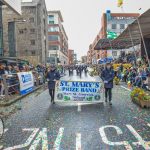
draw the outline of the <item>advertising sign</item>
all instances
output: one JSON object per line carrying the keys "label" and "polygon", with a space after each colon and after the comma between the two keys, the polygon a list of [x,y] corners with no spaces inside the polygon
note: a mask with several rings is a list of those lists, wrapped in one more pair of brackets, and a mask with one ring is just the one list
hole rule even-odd
{"label": "advertising sign", "polygon": [[8,7],[12,9],[19,14],[21,14],[21,0],[0,0],[3,4],[7,5]]}
{"label": "advertising sign", "polygon": [[17,73],[19,79],[20,85],[20,94],[23,95],[24,95],[32,91],[34,87],[34,78],[32,72],[19,72],[21,73]]}
{"label": "advertising sign", "polygon": [[98,82],[90,82],[74,81],[60,81],[56,83],[55,99],[59,101],[76,101],[87,102],[100,101],[102,97],[102,83]]}

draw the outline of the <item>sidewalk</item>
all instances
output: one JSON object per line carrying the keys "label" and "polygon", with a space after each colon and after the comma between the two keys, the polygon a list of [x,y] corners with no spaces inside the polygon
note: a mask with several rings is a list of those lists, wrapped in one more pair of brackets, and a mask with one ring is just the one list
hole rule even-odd
{"label": "sidewalk", "polygon": [[43,85],[42,85],[38,87],[35,87],[33,91],[25,95],[19,95],[19,94],[11,96],[11,99],[7,100],[4,98],[5,99],[0,99],[0,107],[5,107],[9,106],[14,103],[18,101],[19,100],[20,100],[25,97],[33,93],[43,87]]}

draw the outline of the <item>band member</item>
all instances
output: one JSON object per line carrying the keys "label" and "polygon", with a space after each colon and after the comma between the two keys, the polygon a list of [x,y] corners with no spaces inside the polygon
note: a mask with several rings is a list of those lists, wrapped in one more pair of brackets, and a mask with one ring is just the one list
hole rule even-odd
{"label": "band member", "polygon": [[110,63],[108,63],[107,62],[106,67],[102,72],[101,77],[104,83],[105,93],[105,102],[107,102],[108,94],[109,96],[109,104],[112,105],[112,101],[111,103],[112,99],[112,91],[113,85],[114,73],[114,69],[113,71],[112,67]]}
{"label": "band member", "polygon": [[55,94],[55,86],[56,80],[57,82],[60,78],[60,75],[58,71],[57,71],[55,66],[54,65],[50,67],[49,66],[48,74],[47,72],[47,77],[48,83],[49,93],[51,97],[51,103],[54,104],[55,104],[54,98]]}

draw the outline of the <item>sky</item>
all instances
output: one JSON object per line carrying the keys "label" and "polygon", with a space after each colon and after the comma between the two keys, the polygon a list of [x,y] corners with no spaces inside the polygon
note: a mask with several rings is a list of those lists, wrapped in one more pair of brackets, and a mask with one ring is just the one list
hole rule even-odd
{"label": "sky", "polygon": [[[106,12],[106,10],[111,10],[112,13],[118,12],[121,13],[122,9],[118,7],[117,6],[117,0],[45,0],[46,2],[48,12],[50,10],[60,10],[62,14],[64,21],[64,27],[68,36],[69,41],[69,49],[74,49],[77,54],[80,60],[81,56],[86,55],[90,44],[93,42],[101,27],[101,18],[102,14]],[[123,4],[124,12],[127,13],[142,13],[148,9],[150,8],[150,0],[124,0],[124,6]],[[143,8],[140,10],[139,12],[139,8]]]}

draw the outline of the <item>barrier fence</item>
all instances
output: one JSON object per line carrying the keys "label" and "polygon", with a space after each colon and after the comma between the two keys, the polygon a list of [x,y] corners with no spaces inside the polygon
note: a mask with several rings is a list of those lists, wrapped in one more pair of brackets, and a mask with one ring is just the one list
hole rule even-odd
{"label": "barrier fence", "polygon": [[19,72],[19,73],[4,75],[2,77],[0,84],[0,99],[3,99],[8,100],[18,95],[24,95],[31,92],[36,88],[43,84],[44,84],[45,80],[44,79],[44,74],[42,75],[41,73],[35,72]]}

